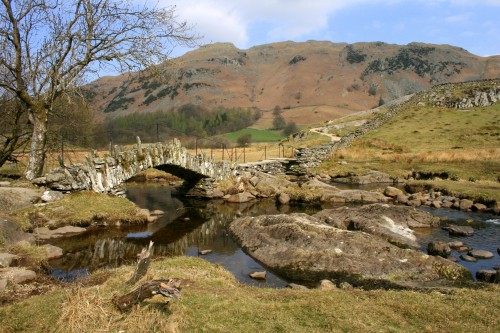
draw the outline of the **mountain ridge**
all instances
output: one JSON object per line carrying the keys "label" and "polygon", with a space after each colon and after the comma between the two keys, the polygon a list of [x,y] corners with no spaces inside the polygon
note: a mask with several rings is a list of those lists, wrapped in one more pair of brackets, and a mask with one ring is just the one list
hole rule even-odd
{"label": "mountain ridge", "polygon": [[135,112],[166,111],[187,104],[201,105],[209,109],[220,107],[240,107],[270,110],[277,105],[285,109],[324,104],[332,109],[354,112],[374,107],[381,103],[412,93],[424,90],[435,84],[496,78],[500,77],[500,56],[480,57],[457,46],[420,43],[415,42],[404,45],[390,44],[381,42],[335,43],[328,41],[316,41],[298,42],[285,41],[271,44],[257,45],[242,51],[230,43],[216,43],[203,46],[156,68],[161,74],[160,78],[148,71],[98,79],[87,86],[91,101],[103,115],[120,115]]}

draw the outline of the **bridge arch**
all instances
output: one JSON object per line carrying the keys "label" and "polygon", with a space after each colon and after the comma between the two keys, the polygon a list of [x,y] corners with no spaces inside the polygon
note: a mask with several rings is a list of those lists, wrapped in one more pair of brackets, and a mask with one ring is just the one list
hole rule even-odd
{"label": "bridge arch", "polygon": [[53,189],[67,191],[90,190],[98,192],[112,192],[127,180],[131,178],[139,172],[151,168],[155,168],[165,171],[185,180],[190,183],[195,183],[203,179],[218,181],[228,178],[232,171],[228,161],[216,161],[204,154],[192,155],[181,144],[179,140],[175,139],[170,142],[142,145],[138,137],[138,143],[132,148],[127,150],[115,145],[108,154],[103,157],[99,157],[94,154],[86,156],[84,163],[63,168],[54,169],[43,177],[32,181],[36,184],[44,185]]}

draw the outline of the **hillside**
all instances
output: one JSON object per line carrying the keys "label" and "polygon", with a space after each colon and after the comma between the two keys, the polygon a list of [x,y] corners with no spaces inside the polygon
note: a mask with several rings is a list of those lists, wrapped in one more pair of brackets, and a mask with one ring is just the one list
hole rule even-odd
{"label": "hillside", "polygon": [[401,46],[379,42],[353,44],[309,41],[300,43],[286,42],[256,46],[246,50],[240,50],[231,44],[223,43],[211,44],[190,52],[156,69],[161,75],[155,76],[149,72],[126,74],[114,77],[104,77],[88,85],[93,104],[105,115],[120,115],[133,112],[146,112],[160,109],[167,110],[189,103],[202,105],[208,108],[222,107],[253,107],[268,111],[277,105],[285,109],[302,108],[310,117],[299,117],[299,123],[312,123],[316,114],[321,116],[321,120],[332,118],[377,106],[382,100],[386,102],[410,93],[424,90],[437,83],[465,81],[500,77],[500,56],[483,58],[472,54],[463,49],[447,45],[436,45],[416,43]]}
{"label": "hillside", "polygon": [[[333,157],[321,166],[322,172],[327,172],[334,176],[352,174],[363,174],[370,170],[384,171],[394,177],[414,178],[431,182],[433,186],[484,200],[500,200],[500,102],[500,79],[462,83],[439,85],[415,95],[407,101],[387,109],[383,108],[376,113],[363,113],[326,123],[322,131],[343,136],[336,148]],[[358,122],[357,127],[352,125],[354,119]]]}

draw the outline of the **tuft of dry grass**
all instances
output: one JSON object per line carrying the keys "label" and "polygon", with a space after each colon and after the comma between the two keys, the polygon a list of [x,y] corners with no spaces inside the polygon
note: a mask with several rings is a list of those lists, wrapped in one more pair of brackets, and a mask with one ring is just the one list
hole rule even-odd
{"label": "tuft of dry grass", "polygon": [[290,200],[294,202],[307,202],[305,203],[320,202],[323,192],[319,189],[312,188],[307,185],[298,186],[294,184],[291,186],[289,186],[283,189],[282,193],[286,193],[290,196]]}

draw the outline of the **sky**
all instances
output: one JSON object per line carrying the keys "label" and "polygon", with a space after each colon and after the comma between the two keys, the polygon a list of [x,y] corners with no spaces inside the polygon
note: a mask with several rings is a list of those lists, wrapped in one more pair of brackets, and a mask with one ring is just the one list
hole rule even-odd
{"label": "sky", "polygon": [[[448,44],[464,48],[474,54],[481,56],[500,55],[500,0],[324,0],[157,0],[159,6],[175,5],[179,20],[184,20],[193,26],[193,30],[204,37],[199,41],[201,45],[218,42],[230,42],[242,50],[257,45],[291,40],[298,42],[312,40],[352,43],[378,41],[397,44],[407,44],[413,42],[420,42],[436,44]],[[188,50],[180,48],[174,51],[173,56],[181,55]]]}

